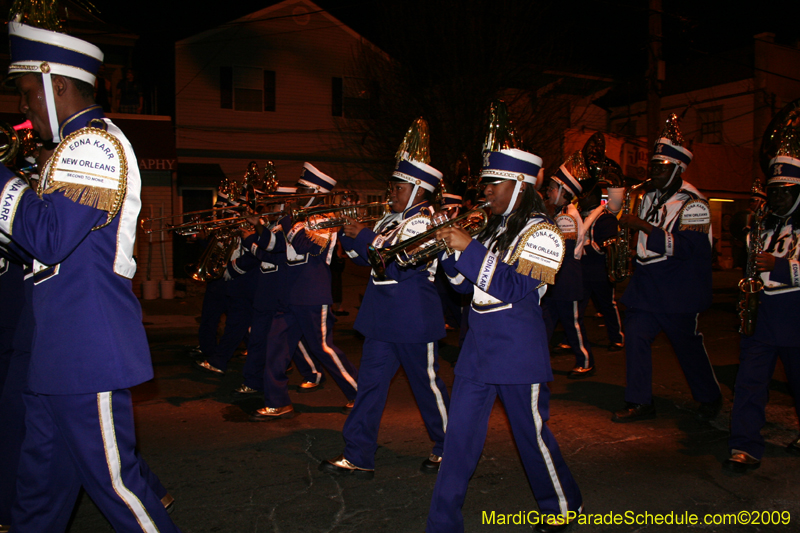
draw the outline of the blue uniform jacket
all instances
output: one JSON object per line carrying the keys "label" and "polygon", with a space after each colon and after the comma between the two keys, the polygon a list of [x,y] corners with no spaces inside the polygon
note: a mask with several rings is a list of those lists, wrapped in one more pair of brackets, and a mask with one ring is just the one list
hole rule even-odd
{"label": "blue uniform jacket", "polygon": [[[708,308],[712,300],[711,233],[710,225],[702,230],[690,224],[681,214],[685,206],[691,202],[699,209],[708,208],[702,196],[689,183],[683,182],[683,187],[667,201],[664,213],[652,222],[655,227],[649,236],[640,231],[635,269],[621,301],[625,306],[655,313],[699,313]],[[641,205],[640,218],[643,218],[654,196],[652,191],[646,195]]]}
{"label": "blue uniform jacket", "polygon": [[[385,280],[381,281],[372,273],[354,326],[357,331],[370,338],[385,342],[400,343],[428,343],[442,338],[446,335],[444,316],[440,297],[434,285],[434,276],[436,264],[402,268],[393,262],[387,266]],[[426,201],[411,207],[401,214],[390,213],[375,225],[377,232],[364,228],[354,240],[340,233],[341,242],[349,257],[358,265],[369,266],[367,247],[374,243],[379,248],[390,245],[426,230],[430,220],[426,210],[430,207]]]}
{"label": "blue uniform jacket", "polygon": [[[83,127],[92,119],[104,119],[109,133],[121,142],[128,165],[127,186],[122,208],[110,224],[95,231],[91,229],[107,221],[107,212],[69,199],[60,191],[39,196],[4,167],[0,173],[0,186],[3,190],[4,204],[10,201],[15,209],[0,215],[0,227],[14,242],[37,260],[34,266],[33,310],[36,324],[29,375],[29,385],[32,391],[45,394],[84,394],[128,388],[153,378],[153,371],[139,303],[132,291],[131,279],[135,271],[132,248],[140,206],[141,183],[136,157],[128,141],[117,127],[103,116],[100,107],[92,107],[67,119],[61,126],[62,138]],[[53,158],[42,173],[46,180]]]}
{"label": "blue uniform jacket", "polygon": [[772,229],[765,231],[763,235],[764,251],[775,256],[775,268],[770,272],[761,273],[761,277],[765,284],[764,289],[759,294],[759,304],[754,339],[773,346],[792,347],[800,347],[800,283],[800,248],[797,243],[800,239],[800,227],[795,229],[791,220],[787,220],[785,224],[776,232]]}
{"label": "blue uniform jacket", "polygon": [[596,218],[587,231],[587,241],[584,247],[584,255],[581,261],[584,279],[588,281],[608,281],[607,260],[605,252],[602,248],[602,244],[608,240],[618,235],[618,222],[616,217],[612,214],[604,210],[602,214]]}
{"label": "blue uniform jacket", "polygon": [[227,269],[231,277],[243,276],[248,272],[257,272],[255,282],[253,306],[259,312],[276,311],[280,305],[285,305],[287,291],[285,253],[274,253],[273,250],[277,239],[272,231],[267,229],[260,235],[254,234],[244,239],[242,245],[246,252],[240,255],[228,265]]}
{"label": "blue uniform jacket", "polygon": [[[478,382],[496,384],[525,384],[550,382],[553,378],[540,299],[547,289],[539,280],[517,272],[518,262],[508,264],[499,260],[511,257],[519,236],[507,252],[498,257],[479,241],[473,240],[463,252],[445,258],[441,264],[456,290],[465,294],[474,293],[469,315],[469,328],[455,370],[456,375]],[[551,222],[545,218],[533,217],[525,229],[539,222]],[[565,246],[565,253],[571,253]]]}

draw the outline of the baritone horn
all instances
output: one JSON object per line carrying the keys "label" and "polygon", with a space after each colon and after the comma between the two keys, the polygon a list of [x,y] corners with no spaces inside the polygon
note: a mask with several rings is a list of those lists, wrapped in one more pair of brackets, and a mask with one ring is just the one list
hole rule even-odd
{"label": "baritone horn", "polygon": [[386,278],[386,267],[394,261],[401,267],[405,267],[430,261],[443,251],[451,252],[443,241],[437,241],[434,236],[436,231],[443,228],[457,225],[469,233],[473,237],[485,228],[488,222],[489,216],[486,210],[491,202],[485,202],[458,216],[410,238],[389,247],[379,249],[370,244],[368,248],[368,258],[377,278],[381,280]]}

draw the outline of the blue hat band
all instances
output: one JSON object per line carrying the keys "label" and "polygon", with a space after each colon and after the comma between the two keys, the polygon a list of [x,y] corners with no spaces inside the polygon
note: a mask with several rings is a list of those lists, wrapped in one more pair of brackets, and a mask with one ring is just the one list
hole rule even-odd
{"label": "blue hat band", "polygon": [[441,178],[428,173],[424,169],[420,168],[408,161],[404,160],[400,160],[397,165],[395,171],[392,176],[413,183],[417,181],[421,182],[420,185],[424,187],[426,190],[433,191],[438,184]]}
{"label": "blue hat band", "polygon": [[691,153],[686,153],[689,152],[665,143],[658,142],[656,145],[653,159],[660,160],[666,160],[679,165],[684,168],[691,162],[692,158]]}
{"label": "blue hat band", "polygon": [[492,152],[488,151],[484,153],[484,170],[490,169],[495,170],[499,170],[519,174],[525,174],[536,177],[541,167],[533,163],[507,155],[501,152]]}
{"label": "blue hat band", "polygon": [[40,62],[49,62],[67,65],[84,70],[95,75],[102,63],[95,58],[82,53],[46,43],[30,40],[19,36],[11,35],[9,39],[12,64],[23,61]]}
{"label": "blue hat band", "polygon": [[800,160],[784,156],[773,159],[770,168],[769,176],[767,184],[774,183],[800,183]]}
{"label": "blue hat band", "polygon": [[573,195],[574,196],[578,196],[582,192],[582,188],[571,175],[567,174],[564,170],[562,165],[555,173],[554,178],[561,183],[566,186]]}

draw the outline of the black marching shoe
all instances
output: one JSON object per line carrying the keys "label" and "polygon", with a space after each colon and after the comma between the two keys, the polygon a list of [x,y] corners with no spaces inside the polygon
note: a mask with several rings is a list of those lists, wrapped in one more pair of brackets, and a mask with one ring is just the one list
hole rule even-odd
{"label": "black marching shoe", "polygon": [[550,350],[551,353],[557,355],[571,353],[572,350],[570,345],[565,343],[560,343],[560,344],[553,346]]}
{"label": "black marching shoe", "polygon": [[643,420],[652,419],[656,417],[656,412],[654,404],[639,404],[627,402],[626,408],[622,410],[615,412],[611,420],[618,423],[625,423]]}
{"label": "black marching shoe", "polygon": [[265,407],[257,410],[248,418],[252,422],[258,422],[289,418],[293,418],[295,414],[292,405],[277,408]]}
{"label": "black marching shoe", "polygon": [[440,468],[442,457],[438,456],[432,453],[428,458],[424,460],[421,466],[420,470],[424,473],[431,474],[437,474]]}
{"label": "black marching shoe", "polygon": [[786,451],[791,454],[800,456],[800,438],[798,438],[786,446]]}
{"label": "black marching shoe", "polygon": [[323,387],[322,383],[318,383],[310,381],[304,381],[299,385],[297,387],[297,392],[302,393],[310,393],[322,389]]}
{"label": "black marching shoe", "polygon": [[749,471],[759,468],[760,464],[760,460],[745,452],[738,450],[732,450],[732,456],[723,462],[723,468],[734,473],[743,474]]}
{"label": "black marching shoe", "polygon": [[580,379],[584,379],[595,375],[596,371],[596,366],[589,367],[591,368],[577,367],[573,368],[569,373],[567,377],[569,379],[577,380]]}
{"label": "black marching shoe", "polygon": [[351,400],[346,403],[341,409],[341,413],[347,415],[353,410],[354,406],[354,400]]}
{"label": "black marching shoe", "polygon": [[359,468],[348,461],[343,454],[334,459],[322,461],[317,469],[325,473],[351,475],[356,478],[369,480],[374,478],[374,470]]}
{"label": "black marching shoe", "polygon": [[721,409],[723,401],[721,394],[718,399],[714,401],[701,403],[697,411],[696,415],[699,420],[709,421],[715,419],[719,413]]}
{"label": "black marching shoe", "polygon": [[623,351],[625,346],[624,342],[617,342],[613,343],[610,343],[607,348],[608,353],[609,352],[616,352]]}

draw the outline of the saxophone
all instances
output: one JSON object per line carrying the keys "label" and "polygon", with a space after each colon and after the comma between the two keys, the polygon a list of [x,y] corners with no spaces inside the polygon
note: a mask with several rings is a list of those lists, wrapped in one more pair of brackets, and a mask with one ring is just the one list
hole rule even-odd
{"label": "saxophone", "polygon": [[767,214],[766,202],[761,202],[754,212],[748,241],[747,260],[744,278],[740,280],[738,286],[741,291],[738,304],[740,322],[739,333],[750,336],[755,333],[758,306],[759,302],[759,293],[763,287],[763,282],[757,271],[756,264],[757,256],[763,252],[763,238],[764,220]]}
{"label": "saxophone", "polygon": [[[613,283],[618,283],[627,279],[631,274],[631,237],[629,228],[620,226],[616,237],[607,240],[601,244],[606,249],[606,262],[609,280]],[[627,188],[624,197],[622,207],[622,214],[627,215],[633,212],[638,213],[641,197],[639,191],[649,180],[640,183]]]}

